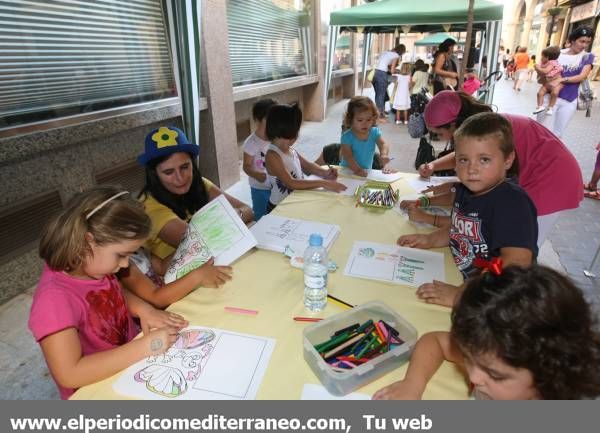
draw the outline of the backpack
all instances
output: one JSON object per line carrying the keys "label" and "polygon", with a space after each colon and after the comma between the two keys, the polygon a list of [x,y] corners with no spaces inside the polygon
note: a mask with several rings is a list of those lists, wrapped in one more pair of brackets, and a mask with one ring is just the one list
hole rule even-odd
{"label": "backpack", "polygon": [[423,136],[427,133],[427,128],[423,117],[421,113],[417,112],[412,112],[414,113],[410,114],[407,127],[409,135],[413,138],[419,138]]}
{"label": "backpack", "polygon": [[580,83],[577,102],[577,110],[586,110],[586,117],[591,117],[591,108],[594,97],[594,95],[589,82],[587,78]]}
{"label": "backpack", "polygon": [[419,146],[416,154],[415,163],[415,168],[417,171],[422,164],[426,164],[434,160],[435,160],[435,155],[433,146],[429,142],[425,136],[420,138]]}

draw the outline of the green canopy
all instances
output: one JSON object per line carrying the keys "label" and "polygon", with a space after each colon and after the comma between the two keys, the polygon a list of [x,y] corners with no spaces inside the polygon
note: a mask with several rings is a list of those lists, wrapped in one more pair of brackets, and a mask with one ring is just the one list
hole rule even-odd
{"label": "green canopy", "polygon": [[[415,42],[414,45],[419,46],[436,46],[440,44],[445,40],[449,38],[455,40],[457,39],[446,33],[435,33],[427,36],[422,39]],[[465,41],[460,41],[456,43],[463,46]]]}
{"label": "green canopy", "polygon": [[[441,1],[423,0],[380,0],[375,2],[335,11],[330,14],[330,25],[340,27],[340,31],[356,31],[361,30],[367,33],[372,32],[378,33],[393,32],[398,29],[407,33],[422,32],[465,31],[467,23],[467,10],[468,2],[464,0],[445,0]],[[485,28],[485,23],[489,21],[501,21],[503,17],[503,5],[484,0],[474,0],[474,28],[479,29]],[[451,25],[450,29],[444,29],[444,25]],[[405,30],[400,26],[411,26]]]}

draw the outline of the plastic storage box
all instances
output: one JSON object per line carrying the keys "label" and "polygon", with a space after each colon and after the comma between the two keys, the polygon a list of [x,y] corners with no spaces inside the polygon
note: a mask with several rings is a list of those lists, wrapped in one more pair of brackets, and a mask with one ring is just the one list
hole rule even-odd
{"label": "plastic storage box", "polygon": [[[375,380],[408,361],[417,339],[417,331],[413,326],[384,303],[379,301],[372,301],[308,326],[303,333],[304,358],[321,382],[330,393],[337,396],[345,395]],[[314,346],[328,340],[334,332],[356,323],[362,324],[370,319],[374,321],[383,320],[397,330],[404,344],[395,347],[388,352],[380,355],[361,365],[343,372],[334,371],[319,354]]]}

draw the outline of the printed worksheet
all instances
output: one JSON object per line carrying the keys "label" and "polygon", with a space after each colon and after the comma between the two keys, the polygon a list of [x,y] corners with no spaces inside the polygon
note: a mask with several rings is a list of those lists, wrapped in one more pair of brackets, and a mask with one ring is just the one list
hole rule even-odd
{"label": "printed worksheet", "polygon": [[256,245],[256,240],[224,195],[220,195],[196,212],[190,221],[184,237],[176,251],[164,278],[165,283],[169,283],[178,279],[202,265],[212,257],[215,257],[215,265],[229,265],[234,261]]}
{"label": "printed worksheet", "polygon": [[[385,173],[381,170],[369,169],[367,175],[365,179],[370,180],[376,181],[387,182],[391,183],[396,181],[402,178],[402,176],[399,172],[389,173]],[[339,173],[345,176],[355,176],[351,169],[347,167],[340,167]]]}
{"label": "printed worksheet", "polygon": [[344,271],[345,275],[353,277],[377,280],[417,287],[424,283],[428,283],[434,280],[445,281],[444,257],[442,253],[410,248],[400,247],[396,245],[384,244],[362,241],[355,241]]}
{"label": "printed worksheet", "polygon": [[307,246],[310,234],[315,233],[319,233],[323,239],[323,245],[328,251],[339,234],[340,230],[340,226],[324,223],[290,218],[269,214],[264,216],[254,225],[249,229],[257,241],[257,247],[261,249],[265,249],[282,253],[287,250],[292,250],[291,255],[302,255]]}
{"label": "printed worksheet", "polygon": [[[366,182],[364,179],[360,179],[347,177],[341,177],[341,176],[336,179],[336,181],[345,185],[348,188],[338,194],[349,196],[353,196],[355,193],[358,187],[362,186]],[[315,175],[311,175],[304,178],[306,180],[322,180],[322,178]],[[325,191],[330,192],[323,188],[318,188],[314,191]]]}
{"label": "printed worksheet", "polygon": [[255,398],[267,367],[275,345],[274,339],[210,328],[196,327],[188,327],[180,332],[177,341],[164,354],[148,357],[125,370],[113,385],[114,391],[125,396],[146,399],[169,400],[186,399],[220,400],[231,399],[247,400]]}
{"label": "printed worksheet", "polygon": [[407,179],[407,181],[414,190],[419,193],[431,186],[435,186],[440,185],[444,183],[451,182],[459,182],[459,179],[455,176],[432,176],[429,178],[424,178],[420,177],[412,178]]}

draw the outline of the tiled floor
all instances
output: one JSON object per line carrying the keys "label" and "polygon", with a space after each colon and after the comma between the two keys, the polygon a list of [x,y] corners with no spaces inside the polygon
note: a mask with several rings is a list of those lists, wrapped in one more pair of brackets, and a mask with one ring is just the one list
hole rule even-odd
{"label": "tiled floor", "polygon": [[[47,371],[44,360],[27,327],[27,320],[32,298],[32,290],[16,297],[0,307],[0,399],[58,399],[58,393]],[[586,295],[595,306],[600,307],[600,290],[596,281],[583,276],[582,269],[587,268],[596,249],[600,243],[600,223],[598,217],[600,202],[586,199],[580,208],[566,213],[560,219],[540,252],[539,261],[556,269],[565,271],[585,289]],[[600,137],[600,108],[597,101],[591,119],[585,118],[582,112],[577,112],[565,136],[565,142],[582,165],[585,180],[590,176],[595,156],[594,146]],[[322,122],[304,122],[297,146],[298,150],[309,159],[316,159],[323,145],[338,141],[341,120],[345,106],[345,100],[329,106],[327,119]],[[397,126],[391,122],[381,126],[383,136],[391,146],[392,166],[402,171],[412,171],[418,143],[409,137],[404,126]],[[512,82],[502,80],[497,86],[495,100],[500,112],[506,112],[528,115],[535,105],[536,83],[525,83],[522,93],[512,91]],[[245,202],[250,203],[250,195],[246,177],[242,172],[242,179],[228,191]],[[433,143],[437,150],[441,150],[443,143]],[[600,91],[600,82],[594,82],[596,89]],[[600,262],[596,270],[600,276]]]}

